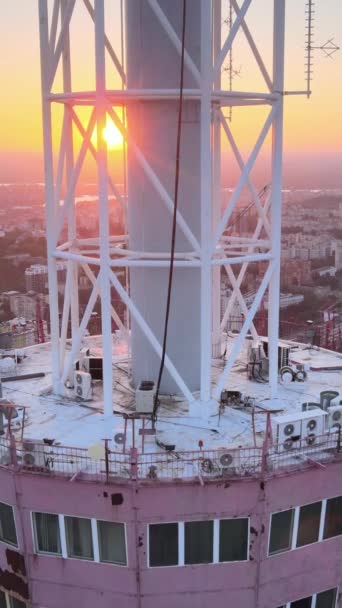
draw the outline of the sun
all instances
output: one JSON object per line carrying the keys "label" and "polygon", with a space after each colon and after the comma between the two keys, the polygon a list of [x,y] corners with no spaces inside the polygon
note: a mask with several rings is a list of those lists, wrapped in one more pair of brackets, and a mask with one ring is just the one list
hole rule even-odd
{"label": "sun", "polygon": [[123,137],[119,130],[116,126],[111,119],[107,118],[106,125],[102,133],[103,137],[106,142],[109,149],[121,149],[123,146]]}

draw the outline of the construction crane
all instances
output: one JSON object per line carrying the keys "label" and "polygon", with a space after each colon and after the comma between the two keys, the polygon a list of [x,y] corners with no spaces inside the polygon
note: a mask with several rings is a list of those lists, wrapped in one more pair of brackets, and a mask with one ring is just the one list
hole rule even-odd
{"label": "construction crane", "polygon": [[342,300],[338,300],[338,301],[325,308],[320,311],[322,324],[321,327],[321,338],[320,342],[323,347],[333,350],[340,350],[342,347]]}

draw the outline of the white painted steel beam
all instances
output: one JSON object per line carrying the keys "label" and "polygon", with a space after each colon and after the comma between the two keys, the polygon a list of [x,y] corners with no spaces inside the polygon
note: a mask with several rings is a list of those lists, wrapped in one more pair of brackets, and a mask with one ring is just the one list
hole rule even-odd
{"label": "white painted steel beam", "polygon": [[277,103],[272,129],[272,167],[271,202],[272,224],[271,244],[274,268],[269,288],[269,303],[268,324],[269,346],[269,378],[272,397],[276,396],[278,384],[278,353],[279,331],[280,283],[281,230],[282,194],[282,163],[283,141],[283,103],[284,77],[285,29],[285,0],[274,0],[274,30],[273,53],[273,92],[279,96]]}
{"label": "white painted steel beam", "polygon": [[102,134],[106,126],[106,100],[105,96],[106,84],[105,51],[105,19],[104,0],[95,0],[95,33],[96,67],[96,92],[97,96],[96,113],[97,135],[97,163],[99,210],[100,261],[101,301],[101,318],[103,361],[103,397],[105,418],[113,416],[113,389],[112,366],[112,341],[111,318],[111,291],[109,269],[110,256],[109,247],[109,214],[107,180],[108,173],[107,154],[107,144]]}
{"label": "white painted steel beam", "polygon": [[[184,89],[184,103],[199,107],[200,159],[200,195],[196,201],[201,230],[197,232],[183,211],[177,213],[177,229],[190,245],[189,251],[176,251],[174,265],[177,271],[193,269],[201,276],[201,285],[194,304],[200,312],[200,401],[207,404],[212,397],[218,399],[249,329],[257,337],[253,319],[265,292],[269,287],[270,379],[272,394],[276,393],[279,310],[282,137],[284,84],[284,44],[285,0],[274,0],[273,77],[269,76],[265,60],[247,23],[249,12],[256,0],[231,0],[236,18],[228,35],[221,46],[221,0],[197,0],[202,20],[197,36],[201,62],[186,41],[185,63],[188,82]],[[82,0],[95,30],[94,54],[96,70],[95,90],[79,91],[73,89],[71,78],[71,22],[76,4],[75,0],[54,0],[49,21],[48,0],[39,0],[40,38],[48,259],[51,327],[53,391],[60,392],[76,358],[96,299],[101,298],[104,368],[104,394],[105,414],[112,415],[111,317],[130,341],[126,329],[111,303],[111,284],[115,289],[159,358],[162,346],[131,295],[126,291],[115,274],[115,269],[125,268],[127,272],[166,272],[171,261],[167,246],[143,251],[133,245],[129,251],[130,234],[111,236],[109,230],[109,190],[121,206],[126,220],[127,204],[108,165],[106,143],[100,135],[109,115],[122,134],[125,142],[157,196],[172,216],[174,202],[164,178],[160,178],[143,143],[128,134],[126,122],[121,120],[114,107],[120,106],[128,110],[138,104],[176,104],[180,96],[176,82],[151,81],[157,86],[128,86],[126,71],[106,23],[104,0]],[[267,91],[226,91],[221,89],[221,72],[224,61],[239,31],[243,33],[266,85]],[[97,165],[100,238],[78,239],[74,197],[77,184],[88,150]],[[243,328],[230,353],[223,373],[211,395],[211,359],[213,342],[218,353],[220,348],[220,273],[223,265],[230,279],[233,291],[221,324],[222,331],[237,299],[245,318]],[[245,106],[270,106],[270,111],[246,163],[223,114],[224,107]],[[250,237],[226,236],[224,231],[245,187],[249,189],[257,216],[256,228]],[[241,173],[227,206],[220,215],[221,124]],[[250,175],[271,126],[273,131],[271,197],[263,204]],[[180,58],[182,47],[179,33],[166,8],[157,0],[135,0],[139,6],[144,4],[166,36],[176,57]],[[241,287],[249,262],[268,261],[269,265],[251,307],[247,306]],[[64,114],[55,172],[52,142],[53,130],[51,108],[54,103],[64,104]],[[83,318],[78,322],[78,268],[83,270],[93,286]],[[167,356],[166,368],[186,400],[197,405],[177,363]],[[58,306],[57,258],[68,262],[61,329]],[[106,89],[105,58],[107,52],[123,84],[123,89]],[[70,317],[72,326],[72,351],[65,362],[67,333]],[[77,111],[77,105],[90,107],[90,118],[86,126]],[[56,74],[61,62],[63,70],[63,89],[52,92],[52,85],[57,90]],[[73,131],[76,127],[81,138],[80,149],[74,159]],[[59,242],[64,225],[67,230],[66,242]],[[64,181],[66,188],[65,201],[59,206]],[[96,124],[98,137],[96,146],[91,139]],[[237,276],[232,268],[241,265]]]}

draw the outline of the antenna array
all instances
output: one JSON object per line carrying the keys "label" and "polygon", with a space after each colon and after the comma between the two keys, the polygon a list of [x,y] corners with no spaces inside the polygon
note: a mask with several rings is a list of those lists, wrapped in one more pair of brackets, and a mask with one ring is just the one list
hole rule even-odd
{"label": "antenna array", "polygon": [[310,97],[311,93],[311,85],[313,74],[313,51],[318,50],[322,51],[327,58],[331,58],[340,48],[334,41],[332,37],[322,45],[318,46],[313,46],[314,38],[315,4],[315,0],[307,0],[306,4],[305,13],[306,26],[305,27],[305,65],[306,89],[307,97]]}

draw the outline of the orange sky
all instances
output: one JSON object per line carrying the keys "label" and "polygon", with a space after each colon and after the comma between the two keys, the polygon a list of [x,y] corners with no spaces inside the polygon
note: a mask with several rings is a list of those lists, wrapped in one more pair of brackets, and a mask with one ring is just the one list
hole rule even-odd
{"label": "orange sky", "polygon": [[[0,51],[2,59],[1,75],[2,83],[0,134],[0,181],[42,180],[40,86],[38,25],[36,0],[13,0],[0,3]],[[287,98],[285,116],[285,149],[287,166],[301,164],[306,172],[309,163],[321,167],[322,179],[334,186],[342,185],[342,52],[337,53],[334,61],[325,58],[317,51],[314,69],[313,96],[309,102],[304,98]],[[287,27],[286,89],[304,89],[304,58],[303,54],[304,38],[304,0],[287,0]],[[91,23],[84,10],[81,0],[76,1],[81,13],[73,25],[75,59],[73,66],[74,87],[85,89],[93,85],[93,63],[90,52],[92,32]],[[342,0],[327,0],[316,5],[316,40],[323,42],[332,35],[342,46]],[[260,87],[260,82],[254,63],[249,60],[245,44],[239,38],[234,52],[235,68],[240,69],[240,76],[235,78],[234,87],[246,90]],[[262,51],[269,57],[271,37],[271,19],[267,17],[271,0],[255,0],[256,10],[251,12],[250,23]],[[233,128],[242,147],[247,151],[257,135],[257,126],[262,112],[245,110],[234,111]],[[111,0],[108,4],[110,17],[114,17],[120,2]],[[340,30],[335,27],[339,22]]]}

